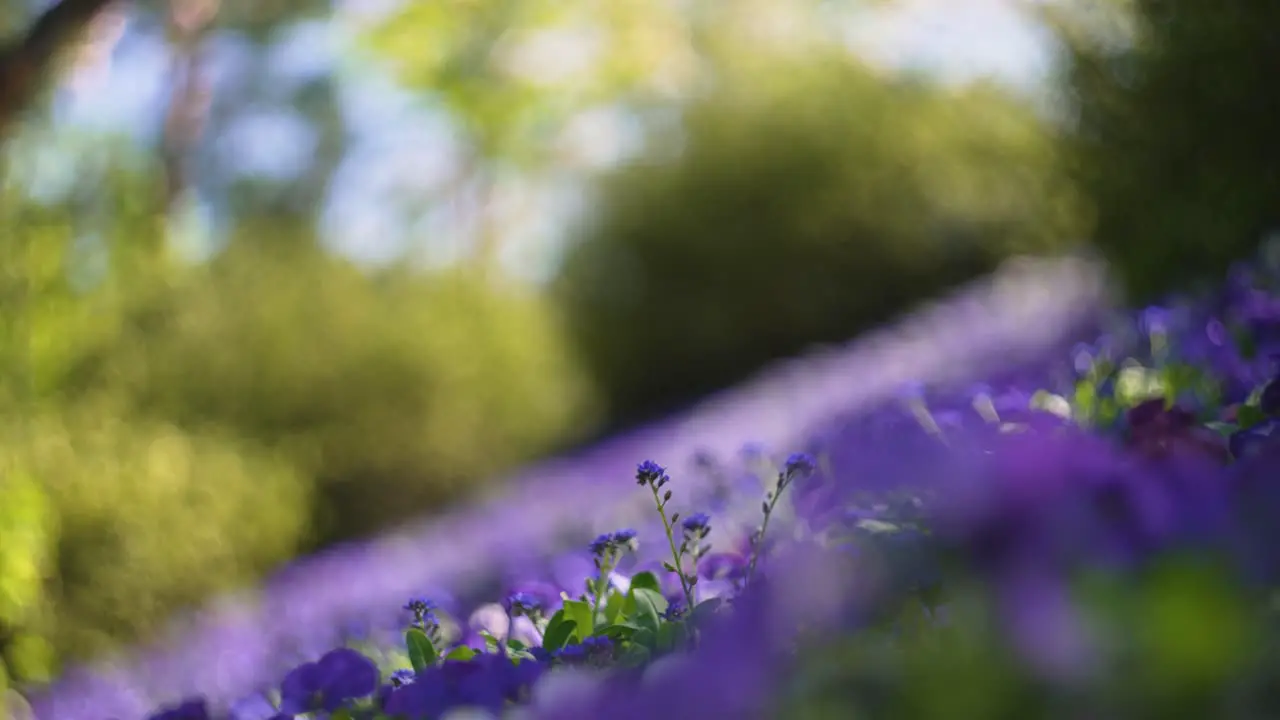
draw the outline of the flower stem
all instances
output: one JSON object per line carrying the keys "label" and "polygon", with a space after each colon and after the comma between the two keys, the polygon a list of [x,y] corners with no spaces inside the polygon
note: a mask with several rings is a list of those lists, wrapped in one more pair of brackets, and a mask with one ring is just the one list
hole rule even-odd
{"label": "flower stem", "polygon": [[687,605],[687,612],[692,612],[694,605],[692,588],[685,575],[681,561],[680,553],[676,546],[671,524],[665,512],[665,504],[658,495],[658,488],[652,484],[651,487],[670,547],[675,564],[676,574],[678,575]]}

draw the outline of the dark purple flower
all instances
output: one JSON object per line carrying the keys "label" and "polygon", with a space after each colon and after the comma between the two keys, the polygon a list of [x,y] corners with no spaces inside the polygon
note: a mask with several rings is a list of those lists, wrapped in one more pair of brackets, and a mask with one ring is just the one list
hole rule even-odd
{"label": "dark purple flower", "polygon": [[282,697],[281,712],[298,714],[322,709],[331,713],[349,700],[365,697],[373,693],[379,685],[379,672],[372,660],[355,650],[348,648],[341,648],[328,652],[317,662],[303,664],[289,673],[282,682],[281,691]]}
{"label": "dark purple flower", "polygon": [[1255,426],[1234,432],[1229,438],[1228,442],[1231,454],[1234,458],[1239,459],[1259,454],[1264,448],[1280,442],[1280,419],[1272,419]]}
{"label": "dark purple flower", "polygon": [[1259,408],[1268,415],[1274,417],[1280,417],[1280,377],[1270,381],[1266,386],[1261,394],[1259,402]]}
{"label": "dark purple flower", "polygon": [[704,580],[738,580],[745,576],[748,559],[741,555],[733,553],[715,553],[707,556],[700,561],[698,567],[698,573]]}
{"label": "dark purple flower", "polygon": [[211,720],[206,700],[199,698],[184,701],[178,705],[163,710],[151,716],[149,720]]}

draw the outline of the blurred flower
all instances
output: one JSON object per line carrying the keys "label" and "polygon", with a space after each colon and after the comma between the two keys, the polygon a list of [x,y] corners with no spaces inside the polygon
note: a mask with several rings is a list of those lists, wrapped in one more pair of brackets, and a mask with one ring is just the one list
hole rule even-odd
{"label": "blurred flower", "polygon": [[788,457],[784,465],[784,473],[789,479],[797,477],[806,477],[812,474],[816,468],[816,463],[811,455],[804,453],[794,453]]}
{"label": "blurred flower", "polygon": [[1179,406],[1165,407],[1164,399],[1157,398],[1141,403],[1128,411],[1126,417],[1128,424],[1127,446],[1149,459],[1162,459],[1174,454],[1186,453],[1199,455],[1220,462],[1225,462],[1228,456],[1228,449],[1220,434],[1199,426],[1193,413]]}
{"label": "blurred flower", "polygon": [[508,596],[504,601],[504,608],[514,616],[527,615],[536,615],[542,610],[542,604],[540,600],[529,593],[521,592],[515,592]]}
{"label": "blurred flower", "polygon": [[317,662],[303,664],[289,673],[281,684],[281,712],[295,714],[319,710],[333,712],[349,700],[365,697],[375,692],[379,682],[379,671],[375,664],[366,656],[352,649],[342,648],[327,653]]}
{"label": "blurred flower", "polygon": [[211,720],[206,701],[202,699],[191,699],[171,708],[163,710],[151,716],[149,720]]}
{"label": "blurred flower", "polygon": [[1280,441],[1280,419],[1272,419],[1255,426],[1232,433],[1228,442],[1231,454],[1234,458],[1238,459],[1259,454],[1266,447]]}
{"label": "blurred flower", "polygon": [[1280,378],[1275,378],[1268,383],[1261,394],[1259,402],[1259,408],[1269,416],[1280,417]]}

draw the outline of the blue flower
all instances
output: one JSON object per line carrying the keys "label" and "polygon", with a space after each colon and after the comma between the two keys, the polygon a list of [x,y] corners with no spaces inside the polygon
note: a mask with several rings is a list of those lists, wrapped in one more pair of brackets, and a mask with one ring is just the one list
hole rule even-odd
{"label": "blue flower", "polygon": [[541,611],[541,601],[537,598],[530,594],[525,592],[514,592],[505,599],[503,604],[505,609],[514,616],[527,615],[531,616]]}
{"label": "blue flower", "polygon": [[390,683],[393,687],[400,687],[412,683],[416,679],[416,675],[414,671],[409,669],[398,669],[391,674]]}
{"label": "blue flower", "polygon": [[211,720],[206,701],[202,698],[186,700],[176,706],[162,710],[150,716],[149,720]]}
{"label": "blue flower", "polygon": [[563,663],[572,665],[583,664],[605,665],[614,658],[615,646],[613,640],[606,636],[593,636],[587,638],[580,643],[567,645],[552,653],[553,658]]}
{"label": "blue flower", "polygon": [[285,677],[281,687],[281,712],[296,714],[318,710],[330,712],[336,710],[349,700],[368,696],[377,689],[379,682],[379,672],[372,660],[355,650],[348,648],[341,648],[328,652],[317,663],[306,663],[296,668]]}
{"label": "blue flower", "polygon": [[668,482],[669,478],[666,474],[666,469],[651,460],[646,460],[638,465],[636,475],[637,484],[642,486],[647,485],[660,488]]}
{"label": "blue flower", "polygon": [[439,623],[435,612],[438,608],[437,604],[429,599],[422,597],[416,597],[410,599],[402,608],[412,613],[414,620],[414,624],[418,625],[422,627],[437,626]]}
{"label": "blue flower", "polygon": [[709,530],[710,516],[705,513],[696,513],[684,519],[682,525],[685,531],[690,534],[699,533]]}
{"label": "blue flower", "polygon": [[624,549],[631,549],[637,536],[636,530],[624,529],[611,533],[605,533],[600,535],[590,544],[589,548],[592,555],[599,559],[610,553]]}
{"label": "blue flower", "polygon": [[790,478],[801,476],[806,477],[812,474],[816,467],[816,463],[810,455],[803,453],[794,453],[788,457],[784,466],[784,473]]}

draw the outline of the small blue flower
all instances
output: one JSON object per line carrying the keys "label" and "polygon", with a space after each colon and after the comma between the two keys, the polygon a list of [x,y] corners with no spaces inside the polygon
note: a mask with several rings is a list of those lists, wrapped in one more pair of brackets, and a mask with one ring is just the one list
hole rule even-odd
{"label": "small blue flower", "polygon": [[805,453],[794,453],[788,457],[784,466],[784,472],[788,478],[803,477],[807,477],[813,473],[816,467],[816,463],[812,457]]}
{"label": "small blue flower", "polygon": [[591,543],[589,547],[592,554],[597,557],[601,557],[611,550],[613,546],[613,533],[605,533],[596,537]]}
{"label": "small blue flower", "polygon": [[414,624],[424,628],[438,626],[439,622],[435,612],[438,608],[437,604],[429,599],[422,597],[416,597],[411,599],[402,607],[413,614]]}
{"label": "small blue flower", "polygon": [[647,485],[657,488],[664,486],[670,479],[666,473],[666,469],[651,460],[646,460],[638,465],[636,475],[637,484],[642,486]]}
{"label": "small blue flower", "polygon": [[589,548],[593,556],[600,560],[611,553],[627,549],[634,549],[637,535],[636,531],[631,529],[624,529],[611,533],[605,533],[600,535],[590,544]]}
{"label": "small blue flower", "polygon": [[551,653],[555,659],[565,662],[576,662],[586,659],[586,649],[580,644],[568,644]]}
{"label": "small blue flower", "polygon": [[699,533],[709,530],[710,516],[705,513],[696,513],[684,519],[682,525],[685,531],[690,534]]}
{"label": "small blue flower", "polygon": [[537,598],[530,594],[525,592],[515,592],[508,596],[503,603],[506,610],[514,616],[518,616],[522,615],[531,616],[535,615],[541,611],[541,603]]}
{"label": "small blue flower", "polygon": [[567,645],[551,654],[554,659],[565,664],[577,664],[590,663],[603,665],[612,660],[615,653],[615,646],[613,640],[606,636],[593,636],[587,638],[580,643]]}
{"label": "small blue flower", "polygon": [[668,621],[676,621],[685,615],[687,610],[683,598],[675,597],[670,597],[668,600],[668,608],[661,614],[663,618]]}
{"label": "small blue flower", "polygon": [[414,671],[410,669],[398,669],[392,673],[390,680],[392,686],[397,688],[411,683],[416,679],[416,675]]}

